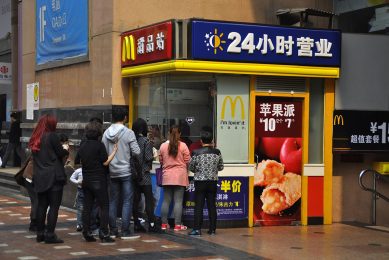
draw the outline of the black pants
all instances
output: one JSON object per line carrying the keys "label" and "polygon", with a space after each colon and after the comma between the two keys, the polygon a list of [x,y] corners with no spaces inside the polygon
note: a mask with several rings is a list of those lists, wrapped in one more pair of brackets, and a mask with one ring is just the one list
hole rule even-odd
{"label": "black pants", "polygon": [[[23,150],[21,147],[20,143],[8,143],[5,154],[4,155],[2,159],[2,167],[5,167],[7,164],[8,160],[12,153],[13,152],[15,151],[18,157],[19,155],[21,162],[23,162],[25,158]],[[15,162],[16,158],[14,158],[14,166],[16,166]]]}
{"label": "black pants", "polygon": [[84,231],[86,233],[90,232],[91,212],[94,205],[95,199],[100,209],[100,232],[103,236],[108,235],[109,210],[108,185],[106,179],[91,181],[84,181],[82,187],[84,194],[84,206],[82,214],[82,219]]}
{"label": "black pants", "polygon": [[37,233],[40,234],[44,233],[46,214],[48,207],[49,209],[47,216],[47,220],[46,231],[49,236],[54,234],[55,229],[58,217],[58,212],[61,204],[63,192],[63,188],[56,187],[52,188],[47,191],[41,193],[37,193],[38,198],[37,217]]}
{"label": "black pants", "polygon": [[203,211],[205,200],[207,200],[207,204],[209,219],[209,229],[214,231],[216,228],[217,215],[216,208],[216,203],[217,181],[194,181],[195,189],[195,201],[194,224],[194,229],[200,230],[202,225],[203,219]]}
{"label": "black pants", "polygon": [[24,179],[24,186],[28,192],[31,204],[30,217],[30,227],[38,225],[37,224],[37,219],[38,201],[38,196],[33,187],[32,183],[29,182]]}
{"label": "black pants", "polygon": [[145,197],[145,202],[146,212],[148,219],[149,223],[154,223],[155,221],[154,208],[154,197],[152,191],[152,186],[150,185],[139,185],[137,184],[133,186],[135,187],[134,192],[133,212],[133,216],[135,221],[138,221],[139,215],[139,205],[141,198],[141,194],[143,193]]}

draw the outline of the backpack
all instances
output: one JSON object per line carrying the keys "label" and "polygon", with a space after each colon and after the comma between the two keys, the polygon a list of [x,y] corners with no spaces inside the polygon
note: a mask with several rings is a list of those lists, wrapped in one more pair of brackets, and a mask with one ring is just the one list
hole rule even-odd
{"label": "backpack", "polygon": [[[147,140],[144,144],[143,150],[141,149],[142,154],[138,155],[140,156],[131,155],[130,162],[132,175],[132,179],[137,183],[141,182],[143,178],[143,165],[145,149],[147,142]],[[139,141],[137,139],[138,143],[139,145]]]}

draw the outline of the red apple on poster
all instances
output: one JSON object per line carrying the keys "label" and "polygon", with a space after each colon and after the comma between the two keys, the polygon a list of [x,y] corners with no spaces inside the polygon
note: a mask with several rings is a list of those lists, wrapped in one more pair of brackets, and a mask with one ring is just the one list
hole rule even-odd
{"label": "red apple on poster", "polygon": [[281,148],[280,155],[280,160],[282,164],[284,164],[285,168],[285,172],[290,172],[294,173],[299,174],[301,175],[302,161],[302,138],[286,138],[286,139]]}
{"label": "red apple on poster", "polygon": [[262,137],[260,141],[260,151],[270,159],[279,160],[280,158],[280,154],[281,148],[286,138],[280,137]]}

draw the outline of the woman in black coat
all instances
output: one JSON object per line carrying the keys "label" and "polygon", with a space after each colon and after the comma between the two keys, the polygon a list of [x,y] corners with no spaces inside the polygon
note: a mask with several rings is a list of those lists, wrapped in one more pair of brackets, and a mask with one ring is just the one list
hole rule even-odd
{"label": "woman in black coat", "polygon": [[[44,242],[49,244],[56,243],[63,243],[63,240],[59,239],[54,232],[57,221],[59,208],[61,204],[63,192],[63,187],[66,182],[66,177],[64,169],[63,158],[69,154],[67,150],[61,144],[59,138],[55,132],[56,131],[57,121],[55,117],[51,115],[44,115],[39,120],[37,125],[34,129],[29,142],[29,148],[31,149],[33,158],[33,176],[32,181],[34,189],[38,196],[37,223],[37,242]],[[47,223],[45,232],[46,211],[47,213]],[[47,212],[48,207],[49,211]]]}

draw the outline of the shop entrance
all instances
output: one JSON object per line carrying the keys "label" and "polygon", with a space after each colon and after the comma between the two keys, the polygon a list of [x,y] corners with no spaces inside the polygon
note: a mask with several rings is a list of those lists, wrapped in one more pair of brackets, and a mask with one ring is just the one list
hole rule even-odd
{"label": "shop entrance", "polygon": [[145,119],[148,123],[151,135],[149,136],[153,141],[155,149],[159,149],[161,143],[167,140],[169,132],[169,128],[174,125],[180,126],[181,134],[181,140],[187,144],[188,148],[192,151],[200,147],[200,130],[206,127],[213,129],[215,137],[215,115],[216,95],[215,82],[211,79],[198,80],[183,76],[162,75],[164,76],[146,77],[135,80],[134,88],[135,106],[135,117],[140,117]]}
{"label": "shop entrance", "polygon": [[257,164],[254,177],[254,225],[264,226],[273,225],[291,225],[301,222],[301,182],[303,150],[302,142],[303,138],[304,98],[277,97],[271,96],[256,96],[255,101],[255,144],[254,151]]}

